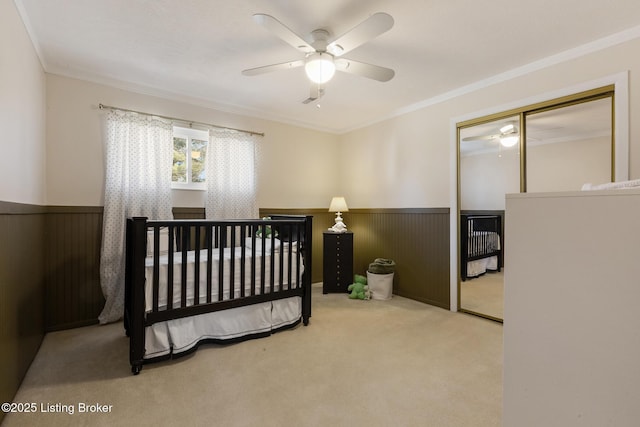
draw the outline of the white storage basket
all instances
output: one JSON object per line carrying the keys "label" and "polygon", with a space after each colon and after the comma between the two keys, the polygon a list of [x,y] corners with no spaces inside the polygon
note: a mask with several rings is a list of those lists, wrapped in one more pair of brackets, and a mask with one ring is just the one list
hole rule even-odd
{"label": "white storage basket", "polygon": [[387,300],[392,298],[393,283],[394,273],[386,274],[374,274],[367,271],[367,284],[371,293],[371,298],[377,300]]}

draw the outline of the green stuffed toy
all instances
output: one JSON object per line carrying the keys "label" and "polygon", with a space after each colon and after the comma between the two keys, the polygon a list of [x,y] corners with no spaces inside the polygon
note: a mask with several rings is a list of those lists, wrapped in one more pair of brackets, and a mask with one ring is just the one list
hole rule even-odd
{"label": "green stuffed toy", "polygon": [[[258,226],[257,230],[255,232],[256,237],[258,237],[262,238],[263,230],[264,228],[264,233],[267,238],[271,237],[272,230],[270,225],[267,225],[262,227]],[[273,218],[269,217],[263,217],[262,220],[270,220]],[[275,236],[275,237],[279,237],[276,231]]]}
{"label": "green stuffed toy", "polygon": [[370,297],[370,292],[368,286],[366,285],[367,281],[366,277],[356,274],[354,277],[354,283],[350,284],[347,290],[350,292],[349,297],[351,299],[357,299],[368,300]]}

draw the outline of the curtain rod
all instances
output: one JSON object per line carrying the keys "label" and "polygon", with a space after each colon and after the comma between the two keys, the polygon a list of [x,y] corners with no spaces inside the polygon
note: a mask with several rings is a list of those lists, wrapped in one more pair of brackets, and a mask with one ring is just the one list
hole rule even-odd
{"label": "curtain rod", "polygon": [[221,129],[224,129],[236,131],[253,135],[264,136],[264,133],[228,127],[206,123],[188,120],[172,117],[149,113],[128,109],[110,106],[99,103],[98,105],[99,109],[107,109],[116,110],[135,113],[149,116],[153,116],[173,121],[188,123],[190,126],[194,124],[199,125]]}

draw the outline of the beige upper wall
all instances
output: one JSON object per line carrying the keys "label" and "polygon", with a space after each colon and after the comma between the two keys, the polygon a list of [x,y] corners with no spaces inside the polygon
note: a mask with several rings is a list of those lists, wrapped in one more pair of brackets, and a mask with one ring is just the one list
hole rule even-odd
{"label": "beige upper wall", "polygon": [[[580,191],[585,183],[599,184],[608,182],[611,177],[611,139],[606,137],[560,142],[536,145],[532,144],[527,148],[527,192]],[[496,148],[490,152],[468,155],[460,158],[460,210],[505,210],[505,194],[518,193],[520,189],[520,154],[518,146],[508,148]]]}
{"label": "beige upper wall", "polygon": [[525,75],[479,89],[473,92],[429,106],[341,136],[341,181],[350,206],[365,208],[372,207],[427,207],[450,206],[451,146],[456,141],[451,139],[452,132],[450,120],[477,112],[481,115],[500,106],[511,106],[518,101],[561,90],[629,70],[630,127],[629,146],[629,178],[640,178],[640,121],[633,119],[640,110],[640,49],[640,40],[636,39]]}
{"label": "beige upper wall", "polygon": [[460,158],[460,210],[505,210],[505,194],[520,192],[520,154],[516,146],[511,148],[503,150],[498,154],[497,150],[489,153],[465,156]]}
{"label": "beige upper wall", "polygon": [[[265,134],[261,144],[261,160],[259,176],[259,206],[284,208],[321,207],[327,206],[336,189],[337,178],[332,154],[337,146],[337,136],[330,134],[234,114],[226,113],[191,104],[169,100],[84,81],[47,74],[47,205],[76,205],[99,206],[103,205],[103,188],[104,166],[102,130],[102,119],[105,113],[97,108],[99,103],[161,115],[261,132]],[[174,191],[174,205],[183,207],[204,206],[202,191]]]}
{"label": "beige upper wall", "polygon": [[0,128],[2,132],[0,145],[0,200],[11,202],[31,204],[43,204],[45,200],[45,151],[45,76],[37,55],[13,2],[3,0],[0,4]]}
{"label": "beige upper wall", "polygon": [[527,148],[527,192],[542,192],[575,191],[581,190],[584,184],[600,184],[609,182],[611,178],[611,137],[602,137],[583,140],[539,145]]}

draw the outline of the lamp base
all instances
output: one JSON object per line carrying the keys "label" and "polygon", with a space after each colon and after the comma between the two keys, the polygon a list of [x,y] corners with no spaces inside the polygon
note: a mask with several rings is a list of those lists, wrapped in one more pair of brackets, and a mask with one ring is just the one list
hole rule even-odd
{"label": "lamp base", "polygon": [[338,233],[343,233],[347,231],[347,228],[343,221],[342,217],[340,212],[337,212],[336,215],[335,224],[330,228],[327,230]]}

